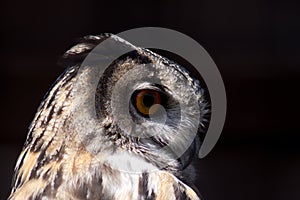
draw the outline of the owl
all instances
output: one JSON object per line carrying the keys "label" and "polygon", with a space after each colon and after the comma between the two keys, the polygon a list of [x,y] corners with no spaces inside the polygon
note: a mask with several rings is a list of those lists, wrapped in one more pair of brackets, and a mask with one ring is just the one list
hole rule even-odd
{"label": "owl", "polygon": [[208,119],[209,111],[208,101],[205,95],[205,89],[197,77],[191,73],[187,67],[178,64],[145,48],[137,47],[122,39],[112,34],[104,34],[96,36],[87,36],[83,38],[63,55],[59,63],[67,67],[45,96],[30,126],[26,141],[17,161],[14,173],[12,189],[9,199],[65,199],[134,200],[202,200],[198,191],[193,185],[194,173],[191,164],[201,145]]}

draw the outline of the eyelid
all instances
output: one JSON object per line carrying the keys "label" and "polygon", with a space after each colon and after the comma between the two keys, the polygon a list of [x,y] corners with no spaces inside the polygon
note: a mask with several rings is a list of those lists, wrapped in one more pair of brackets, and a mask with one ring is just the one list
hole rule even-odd
{"label": "eyelid", "polygon": [[158,84],[148,83],[142,83],[144,84],[140,84],[137,88],[136,86],[135,91],[138,90],[152,90],[163,93],[164,94],[166,94],[166,91],[164,86]]}

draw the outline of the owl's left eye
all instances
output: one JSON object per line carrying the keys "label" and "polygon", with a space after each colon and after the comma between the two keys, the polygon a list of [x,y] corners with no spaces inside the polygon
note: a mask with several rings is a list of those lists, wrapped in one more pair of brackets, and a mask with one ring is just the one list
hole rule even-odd
{"label": "owl's left eye", "polygon": [[133,95],[132,96],[132,102],[135,108],[138,112],[144,116],[147,116],[155,114],[158,109],[158,106],[154,106],[157,104],[164,106],[166,102],[166,95],[163,93],[162,92],[150,89],[145,89],[141,90],[135,91]]}

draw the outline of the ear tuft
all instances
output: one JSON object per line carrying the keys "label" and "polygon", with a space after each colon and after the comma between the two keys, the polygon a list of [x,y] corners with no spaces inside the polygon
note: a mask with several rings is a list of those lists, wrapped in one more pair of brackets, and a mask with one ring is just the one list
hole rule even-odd
{"label": "ear tuft", "polygon": [[70,67],[82,62],[88,54],[89,53],[100,43],[106,39],[112,36],[114,34],[108,33],[104,33],[104,34],[93,36],[94,35],[89,35],[79,39],[77,42],[77,44],[73,45],[70,49],[66,51],[58,61],[58,65],[65,67]]}

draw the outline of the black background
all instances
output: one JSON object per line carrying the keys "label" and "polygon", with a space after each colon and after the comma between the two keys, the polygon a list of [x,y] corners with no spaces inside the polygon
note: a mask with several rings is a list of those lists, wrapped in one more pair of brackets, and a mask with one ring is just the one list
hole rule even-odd
{"label": "black background", "polygon": [[0,4],[1,28],[1,70],[0,89],[1,93],[0,176],[0,199],[4,199],[8,196],[12,173],[16,160],[26,136],[28,127],[43,96],[52,83],[64,69],[56,65],[59,57],[76,39],[85,35],[109,32],[116,33],[137,27],[156,26],[174,29],[190,36],[200,43],[209,53],[219,68],[225,84],[228,100],[228,112],[224,130],[219,141],[211,153],[203,159],[196,161],[197,175],[196,185],[207,200],[288,199],[300,199],[300,168],[299,105],[300,44],[300,3],[289,1],[245,0],[230,0],[224,1],[210,0],[190,2],[186,0],[120,2],[114,1],[63,1],[53,0],[48,2],[36,1],[14,1],[2,0]]}

